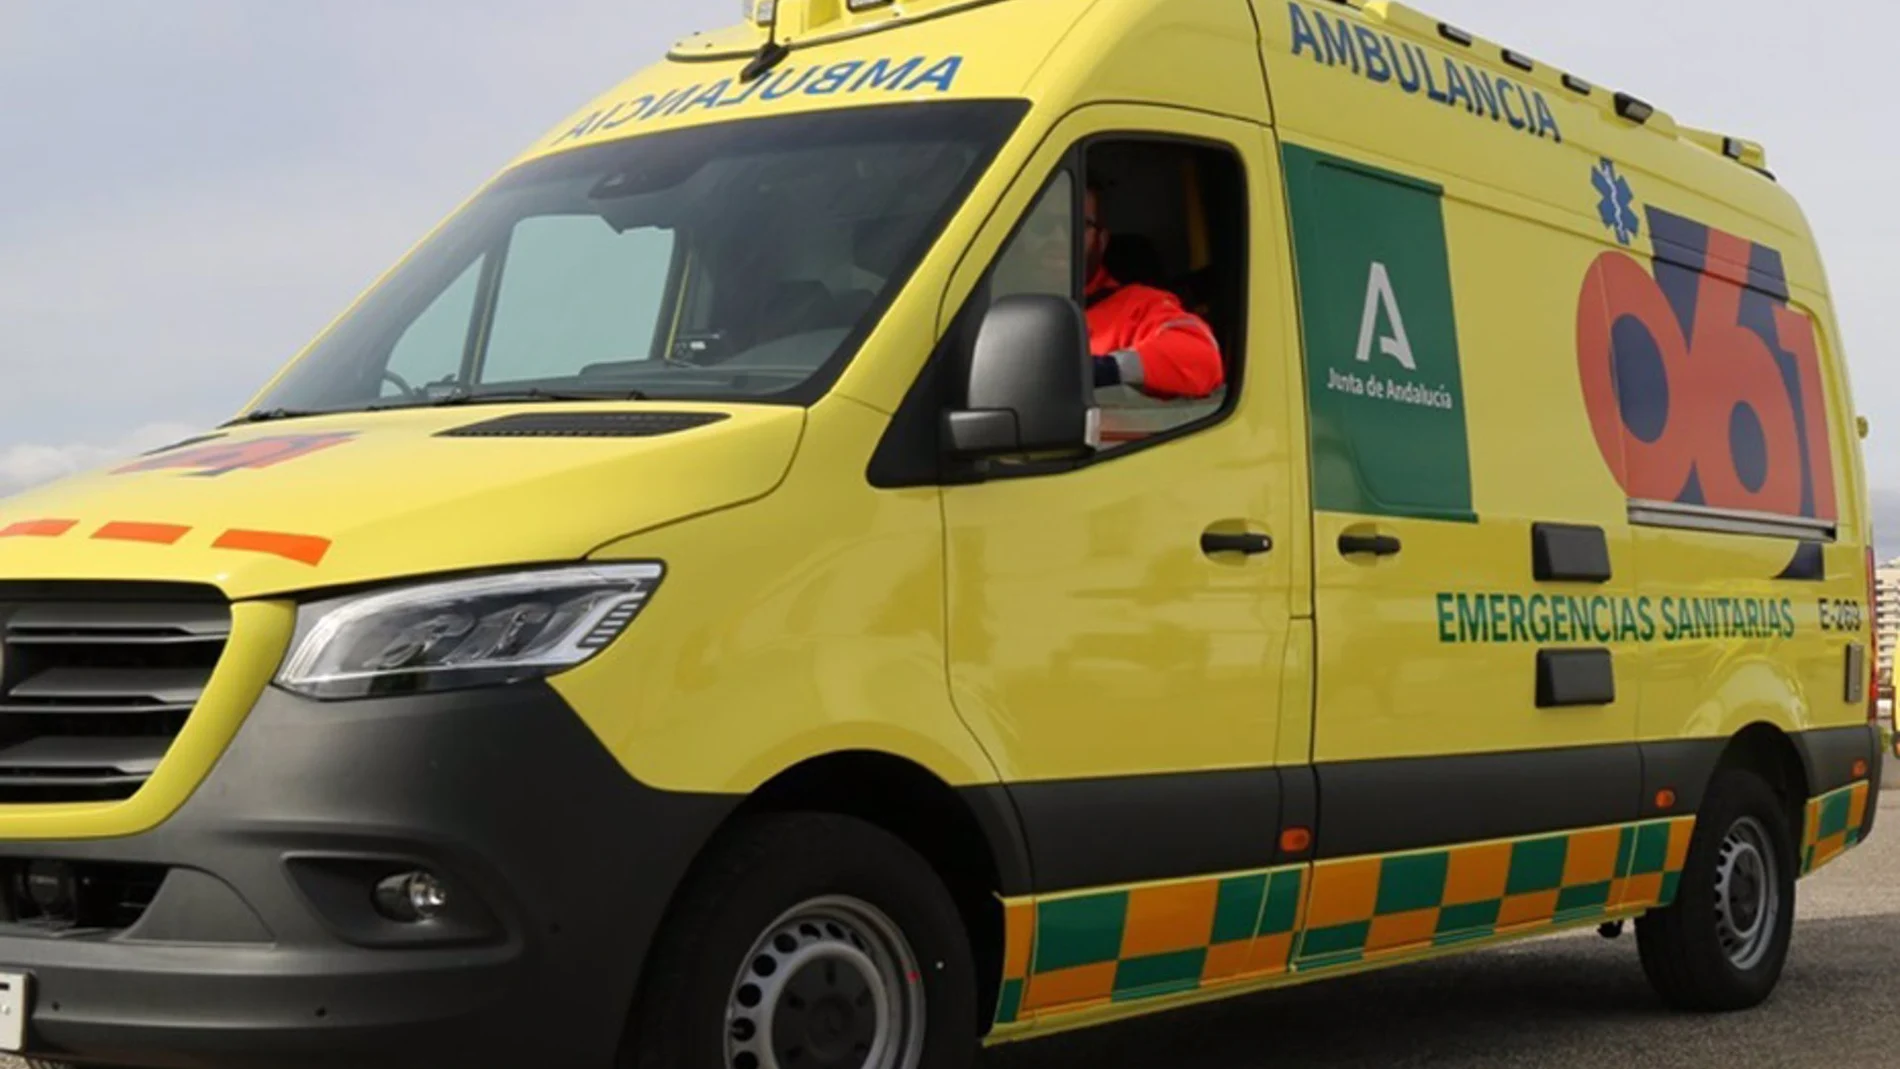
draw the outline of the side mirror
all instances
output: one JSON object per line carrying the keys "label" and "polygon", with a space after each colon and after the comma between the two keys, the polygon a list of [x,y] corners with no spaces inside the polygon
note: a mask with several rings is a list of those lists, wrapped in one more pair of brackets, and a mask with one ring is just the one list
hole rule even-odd
{"label": "side mirror", "polygon": [[965,457],[1084,452],[1100,447],[1100,412],[1095,406],[1087,324],[1081,308],[1072,300],[1052,295],[1013,295],[997,301],[986,314],[975,341],[965,409],[946,412],[945,433],[950,451]]}

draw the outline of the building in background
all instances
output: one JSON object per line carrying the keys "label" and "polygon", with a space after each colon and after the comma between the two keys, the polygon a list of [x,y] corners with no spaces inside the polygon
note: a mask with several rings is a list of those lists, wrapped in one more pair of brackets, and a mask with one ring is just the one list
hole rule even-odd
{"label": "building in background", "polygon": [[1876,597],[1875,614],[1880,691],[1884,694],[1891,692],[1896,643],[1900,643],[1900,557],[1876,569]]}

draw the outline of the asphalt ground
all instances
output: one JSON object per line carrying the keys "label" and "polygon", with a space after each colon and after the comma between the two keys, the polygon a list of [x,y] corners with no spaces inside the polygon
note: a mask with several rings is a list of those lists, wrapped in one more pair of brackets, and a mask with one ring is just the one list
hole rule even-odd
{"label": "asphalt ground", "polygon": [[1900,1066],[1900,789],[1889,788],[1872,840],[1799,885],[1792,952],[1774,997],[1759,1009],[1735,1015],[1679,1015],[1660,1005],[1643,976],[1632,930],[1613,942],[1589,931],[1186,1009],[1137,1021],[996,1049],[985,1069],[1676,1069],[1887,1069]]}

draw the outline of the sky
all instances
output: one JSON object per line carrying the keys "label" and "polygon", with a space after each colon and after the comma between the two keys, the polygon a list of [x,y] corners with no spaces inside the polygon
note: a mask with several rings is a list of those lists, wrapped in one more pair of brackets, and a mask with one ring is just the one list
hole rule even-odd
{"label": "sky", "polygon": [[[502,164],[585,102],[661,56],[679,36],[736,20],[737,0],[327,0],[319,5],[257,0],[0,0],[0,420],[0,495],[181,436],[227,417],[416,240]],[[1900,304],[1881,289],[1895,278],[1900,214],[1888,210],[1900,143],[1881,123],[1894,109],[1887,79],[1900,8],[1859,0],[1830,9],[1855,19],[1805,17],[1785,0],[1598,0],[1582,5],[1515,0],[1428,0],[1431,13],[1603,85],[1638,94],[1689,124],[1737,133],[1766,143],[1771,166],[1805,206],[1828,266],[1858,404],[1875,429],[1866,446],[1885,555],[1900,553],[1900,363],[1886,359],[1885,341],[1900,331]]]}

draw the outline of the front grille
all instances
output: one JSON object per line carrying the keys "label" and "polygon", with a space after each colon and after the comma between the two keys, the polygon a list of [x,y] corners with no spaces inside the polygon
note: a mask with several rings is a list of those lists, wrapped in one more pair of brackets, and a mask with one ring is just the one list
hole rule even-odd
{"label": "front grille", "polygon": [[10,601],[0,591],[0,804],[118,801],[132,796],[154,772],[199,701],[229,638],[229,606],[214,595],[185,596],[177,587],[87,587]]}

